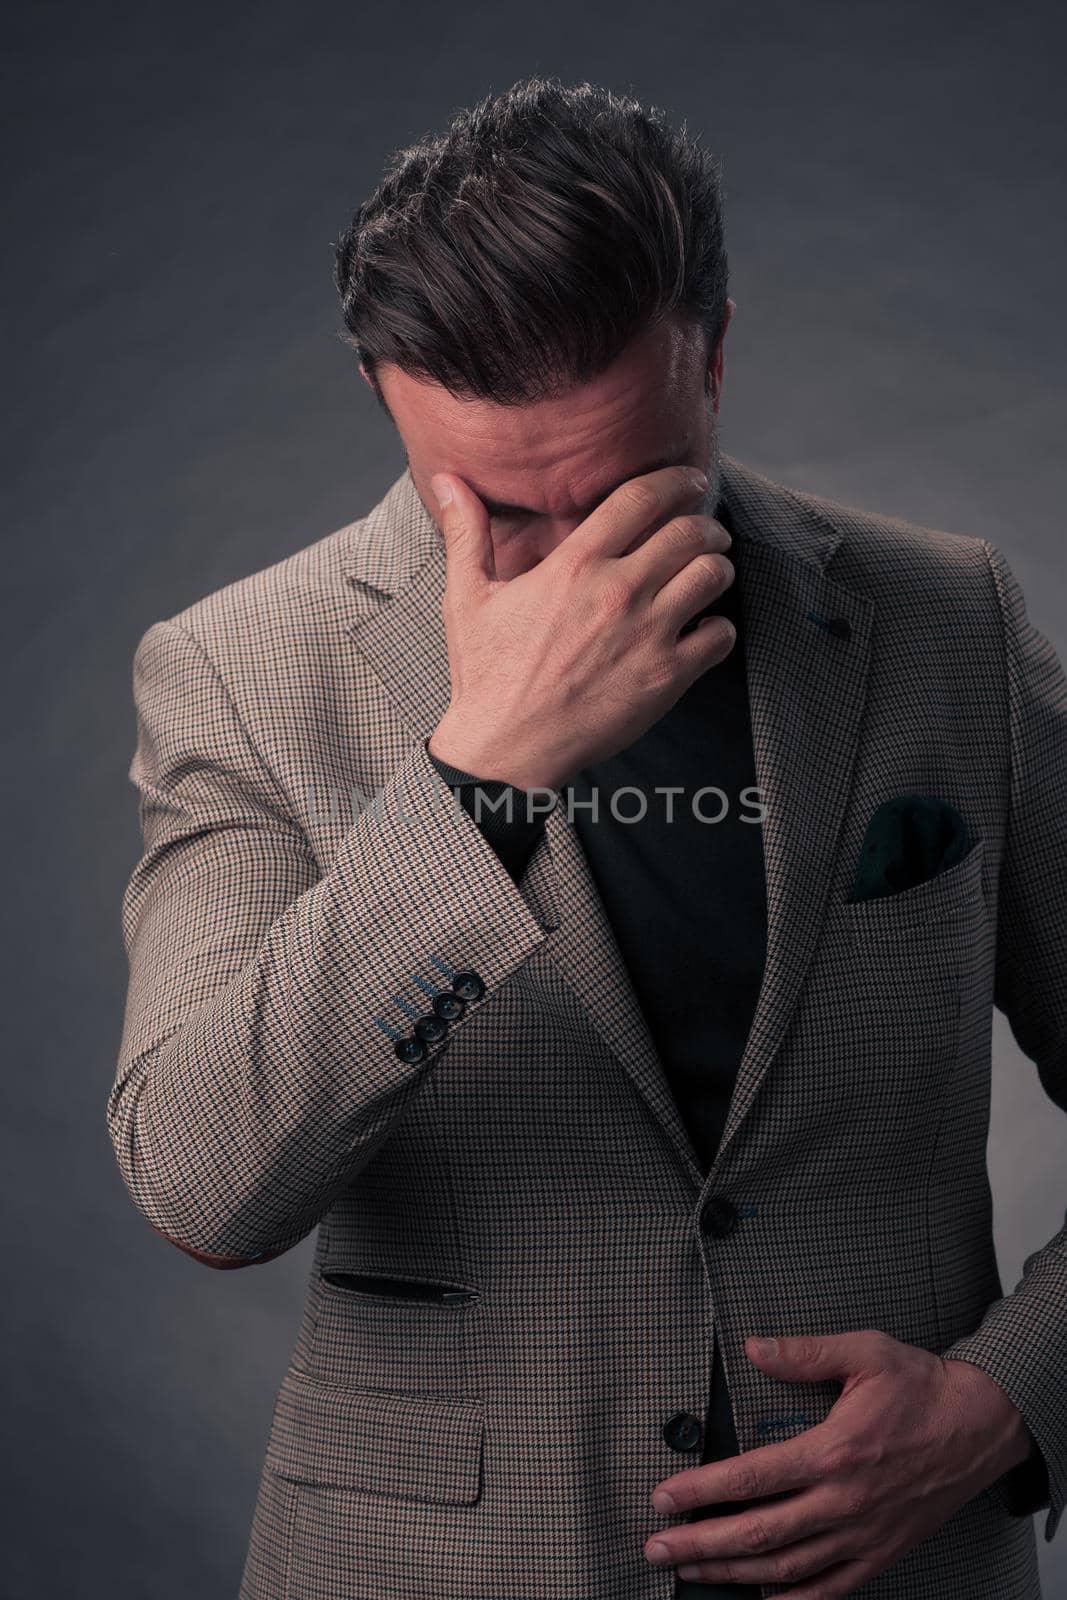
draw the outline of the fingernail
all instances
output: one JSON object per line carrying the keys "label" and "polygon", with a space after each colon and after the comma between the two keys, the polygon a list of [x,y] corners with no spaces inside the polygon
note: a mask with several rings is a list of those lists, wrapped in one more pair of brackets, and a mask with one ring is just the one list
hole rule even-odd
{"label": "fingernail", "polygon": [[776,1355],[778,1349],[777,1340],[771,1339],[758,1338],[753,1341],[755,1350],[758,1355],[768,1357],[772,1357]]}
{"label": "fingernail", "polygon": [[453,495],[451,486],[447,479],[443,480],[435,477],[431,479],[431,487],[439,505],[446,506],[452,501]]}
{"label": "fingernail", "polygon": [[658,1512],[665,1513],[672,1513],[675,1509],[675,1503],[672,1497],[666,1492],[657,1492],[652,1499],[653,1508]]}
{"label": "fingernail", "polygon": [[670,1548],[665,1544],[656,1540],[646,1548],[646,1555],[648,1560],[655,1563],[667,1562],[670,1558]]}

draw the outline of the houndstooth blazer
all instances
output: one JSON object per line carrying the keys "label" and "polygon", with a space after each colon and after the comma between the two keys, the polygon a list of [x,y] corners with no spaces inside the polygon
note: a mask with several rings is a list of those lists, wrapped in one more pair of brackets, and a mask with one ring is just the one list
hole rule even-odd
{"label": "houndstooth blazer", "polygon": [[[670,1522],[650,1506],[654,1485],[700,1458],[669,1418],[705,1415],[714,1333],[720,1339],[741,1451],[797,1434],[826,1418],[840,1386],[780,1382],[747,1360],[745,1336],[871,1329],[984,1369],[1015,1401],[1037,1441],[1048,1485],[1020,1503],[999,1479],[858,1594],[892,1600],[1028,1600],[1039,1595],[1033,1510],[1053,1537],[1067,1489],[1067,1228],[1033,1251],[1010,1294],[997,1276],[986,1165],[992,1005],[999,1005],[1055,1105],[1067,1108],[1067,684],[1000,551],[986,540],[926,529],[784,488],[726,457],[724,487],[745,564],[743,632],[764,832],[769,956],[719,1150],[706,1177],[698,1165],[565,807],[558,805],[518,886],[434,771],[425,744],[449,699],[441,541],[406,469],[368,516],[148,627],[133,662],[139,738],[131,766],[145,843],[121,905],[130,972],[123,1040],[106,1116],[121,1174],[141,1215],[173,1244],[220,1268],[271,1260],[318,1228],[305,1308],[274,1410],[239,1594],[256,1600],[670,1600],[676,1577],[644,1559],[645,1540]],[[944,798],[962,813],[974,842],[959,863],[887,898],[848,901],[868,820],[882,801],[908,791]],[[437,1010],[447,1026],[419,1040],[415,1022]],[[738,1225],[708,1227],[727,1200]]]}

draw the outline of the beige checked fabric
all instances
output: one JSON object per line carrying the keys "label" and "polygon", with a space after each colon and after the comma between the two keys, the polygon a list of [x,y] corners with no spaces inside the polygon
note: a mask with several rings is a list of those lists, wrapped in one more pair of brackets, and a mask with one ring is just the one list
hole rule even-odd
{"label": "beige checked fabric", "polygon": [[[433,770],[425,744],[449,698],[441,542],[406,469],[368,516],[147,628],[133,662],[139,738],[131,766],[145,843],[121,905],[130,974],[123,1040],[106,1116],[120,1170],[138,1211],[175,1245],[223,1268],[272,1259],[318,1229],[305,1307],[274,1411],[239,1593],[247,1600],[670,1600],[676,1577],[644,1560],[654,1485],[700,1458],[668,1418],[706,1413],[714,1329],[718,1333],[742,1452],[793,1436],[826,1418],[840,1386],[779,1382],[747,1360],[744,1337],[869,1329],[980,1366],[1011,1395],[1035,1435],[1049,1478],[1028,1505],[1000,1479],[861,1591],[873,1600],[1031,1600],[1039,1595],[1033,1510],[1053,1537],[1067,1487],[1067,1228],[1034,1249],[1011,1293],[998,1280],[986,1164],[992,1005],[1000,1006],[1052,1102],[1067,1111],[1067,684],[1000,551],[986,540],[908,525],[783,487],[726,457],[724,487],[745,564],[743,629],[764,837],[769,926],[766,971],[718,1154],[706,1177],[699,1168],[564,805],[558,805],[518,886]],[[915,792],[943,798],[962,812],[974,844],[956,865],[887,898],[848,902],[868,819],[886,798]],[[709,1198],[734,1205],[732,1232],[700,1225]],[[412,1045],[417,1019],[450,1011],[439,1037]]]}

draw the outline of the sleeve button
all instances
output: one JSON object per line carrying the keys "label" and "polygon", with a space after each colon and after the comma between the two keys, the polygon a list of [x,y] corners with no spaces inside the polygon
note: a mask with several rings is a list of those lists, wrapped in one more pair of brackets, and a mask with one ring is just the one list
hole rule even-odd
{"label": "sleeve button", "polygon": [[394,1045],[395,1053],[400,1060],[409,1064],[417,1062],[427,1055],[426,1044],[419,1038],[409,1036],[400,1040]]}
{"label": "sleeve button", "polygon": [[485,991],[485,985],[482,979],[475,971],[465,970],[456,973],[452,980],[452,992],[466,1002],[476,1001],[481,998]]}
{"label": "sleeve button", "polygon": [[427,1043],[436,1043],[447,1034],[448,1028],[447,1022],[435,1015],[428,1014],[417,1019],[412,1030],[417,1038]]}

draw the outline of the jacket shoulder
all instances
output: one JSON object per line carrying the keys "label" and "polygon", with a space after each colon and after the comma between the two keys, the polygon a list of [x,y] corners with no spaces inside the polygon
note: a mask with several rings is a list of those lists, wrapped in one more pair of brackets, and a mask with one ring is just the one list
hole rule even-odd
{"label": "jacket shoulder", "polygon": [[346,575],[349,556],[365,517],[339,527],[273,563],[211,591],[165,619],[193,636],[220,666],[255,652],[299,648],[301,643],[333,635],[353,614],[355,593]]}
{"label": "jacket shoulder", "polygon": [[835,572],[846,572],[860,587],[866,579],[873,589],[882,590],[887,582],[978,582],[993,597],[987,541],[982,536],[919,522],[885,512],[857,506],[803,490],[786,490],[817,522],[843,536],[834,557]]}
{"label": "jacket shoulder", "polygon": [[877,599],[890,590],[907,592],[913,587],[978,585],[985,588],[987,598],[993,598],[988,541],[976,534],[946,528],[848,502],[798,484],[778,482],[731,457],[723,457],[726,503],[752,537],[788,552],[817,560],[832,580],[836,578]]}

